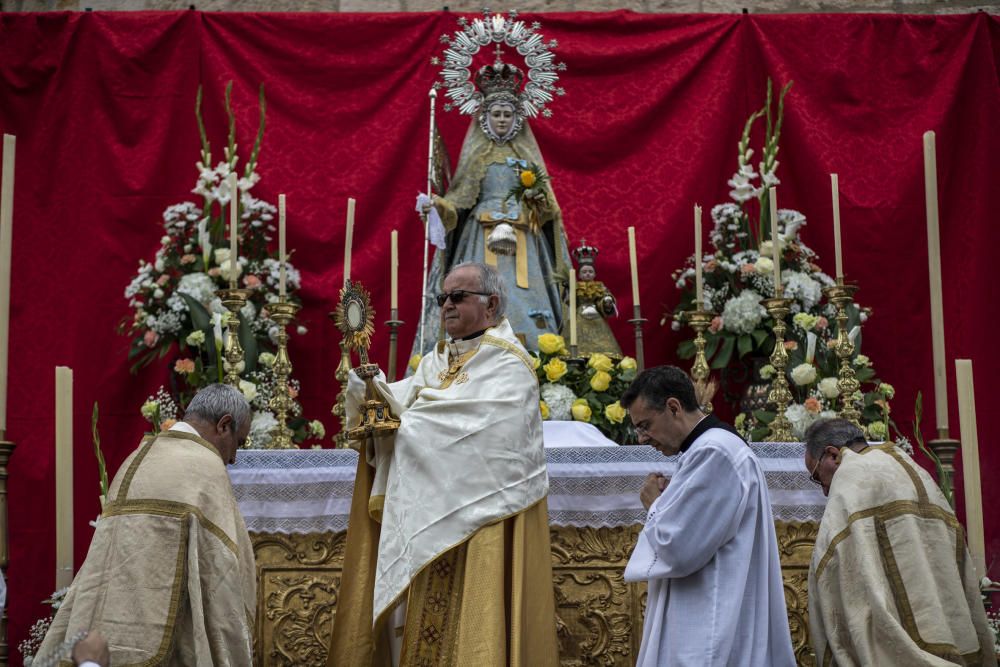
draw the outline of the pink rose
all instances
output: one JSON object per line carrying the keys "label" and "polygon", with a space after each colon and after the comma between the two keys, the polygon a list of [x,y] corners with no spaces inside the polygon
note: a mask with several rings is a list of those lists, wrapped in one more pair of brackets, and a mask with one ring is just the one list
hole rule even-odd
{"label": "pink rose", "polygon": [[740,270],[742,274],[753,274],[756,270],[754,264],[750,263],[746,263],[741,265]]}
{"label": "pink rose", "polygon": [[814,397],[810,397],[804,401],[804,406],[809,413],[817,414],[821,411],[822,407],[818,399]]}
{"label": "pink rose", "polygon": [[716,270],[718,266],[718,262],[714,259],[712,259],[704,265],[704,271],[708,272],[712,272]]}
{"label": "pink rose", "polygon": [[262,284],[260,279],[256,275],[252,274],[249,274],[244,277],[243,281],[245,286],[249,288],[257,288]]}
{"label": "pink rose", "polygon": [[182,264],[189,264],[194,263],[197,259],[196,255],[190,254],[184,254],[180,260]]}
{"label": "pink rose", "polygon": [[143,341],[147,348],[151,348],[155,346],[158,342],[159,336],[156,332],[150,329],[146,331],[143,337]]}
{"label": "pink rose", "polygon": [[784,341],[784,346],[786,350],[791,351],[798,349],[798,343],[793,340],[789,341]]}
{"label": "pink rose", "polygon": [[221,269],[218,267],[211,267],[207,272],[208,275],[212,277],[218,277],[221,273]]}
{"label": "pink rose", "polygon": [[189,374],[195,372],[195,362],[191,359],[186,358],[182,359],[178,359],[175,364],[174,369],[177,372],[183,374]]}
{"label": "pink rose", "polygon": [[825,330],[828,326],[828,321],[826,317],[820,316],[817,320],[816,324],[815,324],[814,328],[818,330]]}
{"label": "pink rose", "polygon": [[156,281],[157,285],[162,286],[169,282],[170,277],[166,274],[162,274]]}
{"label": "pink rose", "polygon": [[712,333],[716,333],[722,329],[723,325],[723,320],[721,316],[715,316],[712,320],[709,327],[709,331]]}

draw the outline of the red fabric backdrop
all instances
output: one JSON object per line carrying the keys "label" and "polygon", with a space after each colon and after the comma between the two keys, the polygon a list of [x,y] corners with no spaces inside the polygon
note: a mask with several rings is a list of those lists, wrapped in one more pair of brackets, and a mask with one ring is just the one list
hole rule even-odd
{"label": "red fabric backdrop", "polygon": [[[166,375],[163,368],[127,374],[127,343],[114,329],[127,310],[122,294],[140,258],[151,258],[162,232],[160,214],[166,206],[192,197],[198,144],[193,108],[197,85],[204,84],[206,118],[217,156],[224,138],[223,87],[233,79],[241,147],[249,147],[256,127],[256,87],[266,83],[269,115],[255,194],[275,203],[278,192],[289,194],[289,242],[303,275],[307,336],[295,339],[291,350],[307,411],[332,425],[338,338],[327,318],[341,273],[345,198],[358,198],[353,275],[371,288],[379,318],[388,311],[388,231],[401,230],[402,341],[412,341],[420,293],[421,227],[411,207],[425,177],[426,92],[437,72],[428,59],[440,51],[438,36],[456,29],[454,14],[304,14],[105,13],[0,14],[0,130],[18,135],[17,152],[8,436],[18,444],[10,468],[10,642],[16,647],[52,589],[54,568],[53,366],[74,367],[76,563],[85,555],[99,501],[88,430],[91,405],[99,401],[105,453],[113,473],[145,429],[137,408]],[[991,343],[1000,320],[989,304],[997,279],[990,271],[998,189],[1000,20],[990,16],[791,15],[787,16],[649,15],[618,13],[543,15],[544,33],[559,40],[566,94],[553,105],[554,118],[533,123],[574,243],[583,237],[600,245],[599,274],[630,308],[625,226],[637,226],[648,363],[673,362],[679,336],[655,323],[678,298],[669,275],[692,250],[691,205],[725,202],[742,122],[762,103],[765,78],[796,81],[788,101],[781,153],[781,205],[804,211],[810,222],[803,235],[833,272],[828,172],[840,172],[846,272],[863,286],[858,299],[876,311],[865,332],[865,350],[896,389],[895,417],[907,423],[918,388],[924,390],[928,415],[933,415],[921,133],[937,130],[947,358],[972,357],[981,393],[998,373]],[[1000,549],[1000,487],[990,483],[999,460],[1000,427],[987,399],[979,403],[989,561]],[[455,160],[468,120],[439,110],[440,125]],[[616,333],[631,350],[630,326],[619,320]],[[385,359],[387,335],[376,335],[375,358]],[[950,391],[952,434],[958,425],[954,387]]]}

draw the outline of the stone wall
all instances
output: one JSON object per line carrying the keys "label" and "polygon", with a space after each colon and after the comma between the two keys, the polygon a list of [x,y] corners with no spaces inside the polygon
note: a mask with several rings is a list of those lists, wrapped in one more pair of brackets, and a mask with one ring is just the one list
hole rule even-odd
{"label": "stone wall", "polygon": [[1000,0],[683,0],[618,0],[614,3],[603,0],[529,0],[494,2],[479,0],[205,0],[193,3],[189,0],[0,0],[0,11],[21,12],[33,11],[184,10],[194,8],[201,11],[284,12],[384,12],[449,10],[467,12],[479,12],[484,4],[494,10],[503,11],[515,8],[520,11],[543,12],[632,10],[638,12],[691,13],[737,13],[745,9],[753,13],[863,12],[931,14],[962,13],[984,11],[1000,15]]}

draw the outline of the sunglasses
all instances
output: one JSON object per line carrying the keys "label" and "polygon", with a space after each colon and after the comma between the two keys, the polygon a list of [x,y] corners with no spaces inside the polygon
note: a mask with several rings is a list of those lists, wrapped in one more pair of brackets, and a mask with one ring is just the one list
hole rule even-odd
{"label": "sunglasses", "polygon": [[442,293],[435,296],[436,302],[439,307],[443,307],[448,300],[450,299],[453,304],[460,304],[468,295],[491,296],[489,293],[463,290],[459,289],[448,293]]}

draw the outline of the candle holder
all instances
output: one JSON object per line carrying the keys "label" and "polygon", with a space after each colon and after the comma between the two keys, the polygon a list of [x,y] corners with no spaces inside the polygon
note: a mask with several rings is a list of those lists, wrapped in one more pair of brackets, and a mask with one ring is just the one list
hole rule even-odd
{"label": "candle holder", "polygon": [[398,308],[392,308],[390,311],[390,319],[383,323],[389,327],[390,333],[389,351],[387,371],[388,371],[387,380],[390,382],[395,382],[398,357],[398,329],[404,322],[398,319]]}
{"label": "candle holder", "polygon": [[775,416],[770,425],[769,439],[773,442],[793,442],[794,438],[791,424],[785,413],[792,398],[785,372],[788,356],[784,343],[784,336],[786,329],[785,318],[789,313],[792,300],[781,297],[783,291],[779,289],[775,298],[767,299],[761,301],[774,321],[773,330],[775,338],[774,349],[770,357],[770,361],[775,370],[767,402],[775,405]]}
{"label": "candle holder", "polygon": [[[961,445],[960,441],[950,438],[948,428],[938,428],[938,438],[928,441],[927,445],[940,461],[942,479],[937,482],[942,489],[951,489],[954,495],[954,485],[953,481],[955,469],[954,464],[956,455]],[[953,497],[948,500],[954,505]]]}
{"label": "candle holder", "polygon": [[847,326],[848,317],[847,308],[853,301],[853,294],[859,289],[854,285],[844,284],[842,279],[838,278],[838,284],[824,288],[823,293],[837,309],[838,334],[835,350],[840,361],[839,365],[837,386],[841,396],[841,409],[838,415],[862,429],[860,421],[861,414],[857,407],[854,395],[860,388],[852,362],[855,350],[855,346],[848,335]]}
{"label": "candle holder", "polygon": [[[348,375],[351,368],[350,350],[342,339],[340,343],[341,358],[335,373],[335,378],[340,386],[335,403],[331,411],[334,416],[339,420],[340,429],[334,438],[335,446],[339,448],[345,448],[349,445],[347,441],[346,402],[346,393],[348,382]],[[330,313],[331,320],[335,318],[335,313]]]}
{"label": "candle holder", "polygon": [[[4,432],[0,430],[0,570],[8,584],[10,580],[7,576],[7,569],[9,558],[9,538],[8,527],[7,494],[8,464],[16,446],[14,442],[7,440]],[[9,649],[7,641],[7,609],[5,605],[0,615],[0,665],[9,664]]]}
{"label": "candle holder", "polygon": [[301,307],[297,304],[279,301],[268,305],[270,317],[278,326],[278,348],[272,368],[275,378],[275,388],[268,406],[275,414],[278,424],[271,440],[270,449],[293,449],[298,448],[292,439],[292,431],[287,424],[287,418],[295,406],[288,382],[293,368],[287,350],[288,335],[286,328]]}
{"label": "candle holder", "polygon": [[[684,312],[684,317],[696,334],[694,339],[695,353],[694,362],[691,369],[691,376],[694,381],[697,396],[704,396],[707,390],[710,371],[705,354],[706,340],[704,334],[715,315],[712,311],[694,310]],[[714,410],[710,400],[706,398],[700,406],[703,412],[710,413]]]}
{"label": "candle holder", "polygon": [[637,365],[639,372],[643,371],[645,367],[644,362],[644,354],[643,345],[642,326],[647,320],[642,317],[640,304],[634,304],[633,309],[633,318],[627,321],[635,327],[635,344]]}
{"label": "candle holder", "polygon": [[244,351],[240,343],[238,332],[240,324],[239,312],[244,306],[252,293],[250,289],[233,288],[232,283],[229,289],[219,290],[215,292],[229,312],[226,318],[227,329],[223,349],[223,355],[224,383],[232,385],[238,389],[240,377],[245,368]]}

